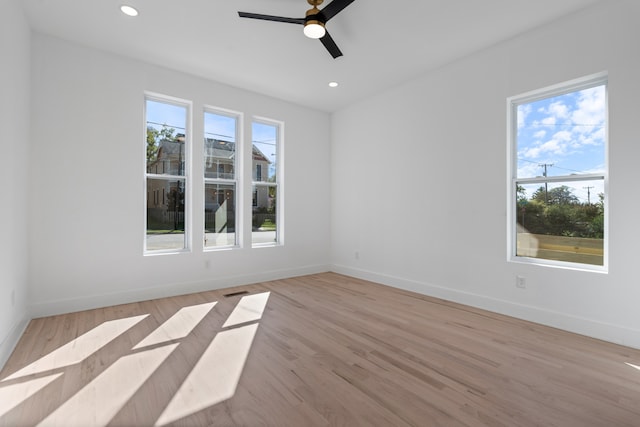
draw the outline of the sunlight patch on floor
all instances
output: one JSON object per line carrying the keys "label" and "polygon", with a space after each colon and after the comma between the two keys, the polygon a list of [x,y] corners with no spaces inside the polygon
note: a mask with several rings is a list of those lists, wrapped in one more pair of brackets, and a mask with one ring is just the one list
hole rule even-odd
{"label": "sunlight patch on floor", "polygon": [[42,389],[62,375],[62,373],[59,373],[19,383],[4,385],[6,386],[0,385],[0,418],[12,409]]}
{"label": "sunlight patch on floor", "polygon": [[[204,352],[156,422],[156,426],[165,425],[231,398],[235,393],[258,327],[258,322],[222,331],[217,334]],[[270,291],[242,297],[224,324],[223,328],[230,327],[256,321],[261,319],[269,297]]]}
{"label": "sunlight patch on floor", "polygon": [[205,351],[157,421],[156,426],[165,425],[209,407],[228,399],[234,395],[256,332],[258,327],[258,323],[219,332]]}
{"label": "sunlight patch on floor", "polygon": [[38,424],[38,426],[63,426],[67,427],[106,426],[111,420],[178,345],[177,343],[121,357],[109,367]]}
{"label": "sunlight patch on floor", "polygon": [[[46,416],[37,426],[106,426],[117,415],[179,345],[181,340],[189,336],[216,305],[217,301],[183,307],[134,346],[131,354],[122,355],[102,372],[96,371],[95,376],[71,391],[72,395]],[[165,425],[227,400],[235,394],[259,325],[258,321],[262,318],[270,293],[264,292],[242,297],[229,315],[221,331],[215,335],[158,418],[156,425]],[[87,361],[89,357],[149,316],[143,315],[106,321],[0,381],[0,416],[8,413],[65,374],[65,368]],[[49,374],[36,379],[28,375]]]}
{"label": "sunlight patch on floor", "polygon": [[223,328],[229,327],[252,321],[260,320],[264,311],[270,292],[256,294],[242,297],[241,299],[227,319],[223,326]]}
{"label": "sunlight patch on floor", "polygon": [[640,371],[640,366],[629,363],[624,362],[626,363],[625,364]]}
{"label": "sunlight patch on floor", "polygon": [[148,314],[126,318],[107,321],[97,326],[89,331],[30,364],[6,378],[2,381],[14,379],[25,376],[44,372],[69,366],[81,362],[89,356],[97,351],[148,316]]}
{"label": "sunlight patch on floor", "polygon": [[134,350],[186,337],[211,310],[218,302],[212,302],[182,308],[155,330],[133,348]]}

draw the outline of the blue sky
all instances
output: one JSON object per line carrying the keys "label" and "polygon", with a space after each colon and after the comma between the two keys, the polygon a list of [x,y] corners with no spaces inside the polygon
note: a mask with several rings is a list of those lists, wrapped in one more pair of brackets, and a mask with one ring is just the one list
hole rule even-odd
{"label": "blue sky", "polygon": [[176,133],[185,133],[186,121],[186,115],[187,111],[186,107],[149,100],[146,101],[146,115],[147,122],[153,122],[152,126],[159,130],[162,128],[162,124],[166,124],[169,127],[176,129]]}
{"label": "blue sky", "polygon": [[228,116],[206,112],[204,116],[204,126],[205,138],[210,138],[232,142],[236,142],[236,118]]}
{"label": "blue sky", "polygon": [[[605,86],[598,86],[567,94],[525,104],[518,105],[517,148],[517,178],[524,178],[542,176],[544,171],[544,164],[554,166],[547,166],[547,176],[556,176],[605,172],[606,104]],[[574,189],[574,194],[583,201],[587,201],[589,191],[592,202],[597,201],[597,194],[603,192],[603,182],[599,181],[563,183]],[[532,193],[526,185],[528,198]],[[583,187],[594,187],[587,190]]]}

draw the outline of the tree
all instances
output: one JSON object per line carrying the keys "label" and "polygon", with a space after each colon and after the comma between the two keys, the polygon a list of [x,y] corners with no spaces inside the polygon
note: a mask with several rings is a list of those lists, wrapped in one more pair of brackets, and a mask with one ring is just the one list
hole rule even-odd
{"label": "tree", "polygon": [[529,232],[535,234],[541,234],[601,239],[604,235],[604,195],[599,194],[599,202],[594,204],[586,203],[580,203],[578,198],[573,194],[572,189],[566,186],[560,186],[547,190],[543,185],[532,194],[530,201],[522,196],[521,189],[517,189],[518,196],[516,217],[519,224]]}
{"label": "tree", "polygon": [[548,190],[542,185],[532,196],[532,200],[536,200],[544,202],[550,205],[559,204],[578,204],[579,200],[572,192],[570,188],[564,185],[552,188]]}
{"label": "tree", "polygon": [[548,205],[545,209],[545,228],[546,234],[561,236],[574,236],[576,232],[573,212],[575,208],[569,204],[560,204],[559,203]]}
{"label": "tree", "polygon": [[522,186],[517,184],[516,188],[517,200],[518,204],[522,205],[523,204],[527,202],[526,191],[526,189]]}
{"label": "tree", "polygon": [[147,164],[148,164],[158,159],[157,158],[158,150],[160,141],[165,140],[174,141],[177,139],[174,135],[175,129],[163,125],[162,129],[158,130],[153,127],[149,126],[147,128],[147,135],[146,139],[147,145],[146,153],[147,159]]}

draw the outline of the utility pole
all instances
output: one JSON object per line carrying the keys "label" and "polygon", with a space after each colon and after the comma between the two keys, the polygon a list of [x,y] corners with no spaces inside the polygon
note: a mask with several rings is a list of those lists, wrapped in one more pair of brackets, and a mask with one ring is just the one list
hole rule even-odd
{"label": "utility pole", "polygon": [[[548,164],[545,163],[537,165],[544,168],[543,176],[546,177],[547,177],[547,167],[551,167],[554,165],[552,164]],[[548,184],[549,183],[545,182],[545,204],[548,204]]]}
{"label": "utility pole", "polygon": [[588,193],[588,202],[589,206],[591,204],[590,201],[590,189],[595,188],[594,186],[585,186],[587,187],[583,187],[583,189],[586,189]]}

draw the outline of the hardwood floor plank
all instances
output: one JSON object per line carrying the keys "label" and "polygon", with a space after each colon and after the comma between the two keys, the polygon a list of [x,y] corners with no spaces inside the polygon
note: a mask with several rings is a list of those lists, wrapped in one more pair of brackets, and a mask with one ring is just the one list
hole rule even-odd
{"label": "hardwood floor plank", "polygon": [[[118,426],[150,426],[163,424],[181,426],[490,426],[494,427],[535,426],[640,426],[640,369],[640,351],[466,306],[333,273],[325,273],[130,304],[32,320],[0,375],[0,396],[13,396],[0,402],[0,426],[48,425],[58,417],[66,423]],[[208,403],[219,387],[232,393],[221,402]],[[228,375],[225,359],[237,357],[246,359],[232,361],[239,375]],[[185,405],[169,404],[180,392]],[[252,342],[241,342],[250,328]],[[223,295],[243,291],[249,293],[227,297]],[[215,371],[220,379],[214,383],[210,378]],[[180,407],[173,417],[165,412]]]}

